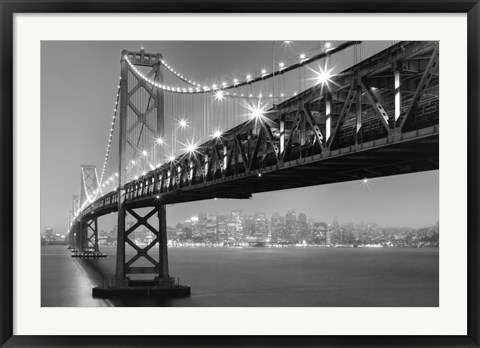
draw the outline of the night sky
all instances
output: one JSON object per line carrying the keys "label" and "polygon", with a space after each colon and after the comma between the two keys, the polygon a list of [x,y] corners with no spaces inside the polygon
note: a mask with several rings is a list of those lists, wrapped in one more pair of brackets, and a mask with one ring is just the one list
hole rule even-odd
{"label": "night sky", "polygon": [[[42,41],[41,49],[41,232],[50,227],[62,234],[68,229],[68,213],[72,206],[72,195],[80,191],[80,165],[88,163],[95,164],[100,175],[111,123],[120,72],[120,57],[123,49],[138,51],[143,46],[148,53],[161,52],[169,63],[180,72],[202,82],[221,81],[250,72],[254,73],[263,67],[272,67],[272,42],[124,42],[118,41],[98,42],[78,42]],[[243,209],[247,213],[266,212],[269,217],[274,211],[284,214],[288,209],[293,209],[319,221],[331,221],[334,216],[338,216],[340,222],[377,222],[384,226],[404,226],[419,227],[433,225],[439,219],[439,171],[428,172],[372,179],[367,186],[358,181],[258,194],[249,200],[217,200],[180,204],[167,207],[168,225],[173,225],[194,215],[199,211],[210,213],[226,213],[235,208]],[[293,42],[287,45],[281,42],[275,44],[276,61],[286,60],[320,46],[322,41],[314,42]],[[353,64],[353,51],[349,49],[338,55],[332,61],[337,70],[343,70]],[[392,42],[364,42],[363,54],[367,57],[388,46]],[[116,151],[112,149],[112,164],[116,161]]]}

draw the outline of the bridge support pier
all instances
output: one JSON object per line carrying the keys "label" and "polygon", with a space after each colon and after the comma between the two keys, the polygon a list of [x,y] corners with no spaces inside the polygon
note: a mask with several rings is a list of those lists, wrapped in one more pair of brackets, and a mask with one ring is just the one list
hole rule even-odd
{"label": "bridge support pier", "polygon": [[[174,278],[169,275],[166,212],[166,205],[158,204],[142,207],[131,207],[124,203],[119,211],[118,224],[116,274],[105,282],[103,286],[94,288],[92,293],[94,297],[108,298],[123,297],[137,297],[190,296],[190,287],[176,284]],[[146,239],[144,234],[139,238],[135,236],[140,227],[146,229],[152,238]],[[138,209],[150,209],[143,217]],[[145,238],[142,246],[138,245],[138,240]],[[135,220],[127,222],[127,216]],[[152,252],[158,246],[158,254]],[[155,218],[155,214],[158,219],[158,226]],[[129,251],[127,254],[127,246],[130,246]],[[132,250],[135,255],[131,256]]]}
{"label": "bridge support pier", "polygon": [[76,241],[75,239],[76,248],[75,246],[75,253],[71,256],[81,258],[102,258],[107,256],[100,252],[99,248],[98,239],[98,221],[96,217],[89,220],[84,221],[80,220],[74,227]]}

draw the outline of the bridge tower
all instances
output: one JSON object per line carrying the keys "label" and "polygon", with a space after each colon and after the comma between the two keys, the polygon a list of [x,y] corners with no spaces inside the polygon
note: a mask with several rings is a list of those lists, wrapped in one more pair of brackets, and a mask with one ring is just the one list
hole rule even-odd
{"label": "bridge tower", "polygon": [[[80,196],[73,196],[73,207],[74,211],[78,207],[80,211],[84,206],[94,202],[99,195],[100,191],[99,182],[95,165],[83,164],[81,167],[81,185]],[[80,252],[91,251],[95,253],[99,253],[98,242],[98,222],[96,216],[91,216],[87,215],[81,217],[75,227],[76,239],[76,247]]]}
{"label": "bridge tower", "polygon": [[[174,285],[173,277],[169,277],[167,249],[166,220],[166,210],[159,200],[149,200],[134,206],[125,199],[125,192],[123,186],[131,177],[127,170],[130,160],[138,157],[146,146],[141,145],[153,140],[163,139],[164,133],[164,96],[161,90],[151,85],[138,76],[142,74],[157,83],[163,83],[161,54],[148,54],[143,49],[138,52],[122,51],[121,64],[119,138],[119,157],[118,178],[119,188],[116,273],[112,285],[126,287],[143,282],[130,279],[130,275],[143,274],[154,278],[147,283],[158,288],[171,289]],[[133,236],[140,227],[146,228],[154,236],[146,247],[138,246]],[[163,154],[159,152],[140,157],[145,167],[158,163]],[[127,261],[126,250],[127,245],[137,254]],[[158,256],[150,253],[158,244]],[[152,223],[151,218],[157,220]]]}

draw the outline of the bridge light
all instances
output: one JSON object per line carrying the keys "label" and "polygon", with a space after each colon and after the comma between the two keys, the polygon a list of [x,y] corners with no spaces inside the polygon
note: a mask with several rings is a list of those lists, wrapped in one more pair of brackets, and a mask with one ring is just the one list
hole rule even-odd
{"label": "bridge light", "polygon": [[326,69],[327,68],[323,69],[321,67],[319,72],[316,72],[316,84],[323,84],[328,83],[331,79],[332,76],[331,72],[333,69],[328,70]]}
{"label": "bridge light", "polygon": [[143,149],[142,154],[144,157],[148,156],[148,153],[145,149],[144,151]]}
{"label": "bridge light", "polygon": [[219,91],[216,91],[214,96],[216,100],[220,101],[224,99],[224,92],[221,90],[217,90]]}
{"label": "bridge light", "polygon": [[260,108],[259,106],[253,106],[251,110],[250,115],[253,118],[258,119],[264,116],[265,113],[264,108]]}
{"label": "bridge light", "polygon": [[186,150],[191,153],[193,153],[197,148],[195,144],[189,144],[188,146],[187,144]]}
{"label": "bridge light", "polygon": [[164,144],[164,142],[163,138],[160,137],[156,139],[157,144],[162,145]]}
{"label": "bridge light", "polygon": [[213,84],[212,87],[213,90],[217,89],[217,84]]}
{"label": "bridge light", "polygon": [[134,165],[135,165],[135,161],[133,160],[131,160],[131,164]]}
{"label": "bridge light", "polygon": [[175,156],[172,155],[168,157],[168,159],[171,163],[172,162],[175,160]]}
{"label": "bridge light", "polygon": [[178,125],[182,128],[186,128],[188,126],[188,122],[184,119],[181,119],[178,123]]}
{"label": "bridge light", "polygon": [[282,69],[285,67],[285,63],[284,62],[280,62],[279,64],[279,68]]}
{"label": "bridge light", "polygon": [[217,139],[221,137],[222,136],[222,132],[221,131],[217,129],[217,131],[216,129],[212,135],[212,137]]}
{"label": "bridge light", "polygon": [[222,82],[222,86],[225,87],[227,86],[227,82]]}
{"label": "bridge light", "polygon": [[135,175],[134,180],[138,180],[138,176],[136,176]]}
{"label": "bridge light", "polygon": [[235,78],[233,81],[234,85],[238,84],[238,79]]}
{"label": "bridge light", "polygon": [[332,49],[332,45],[331,42],[327,42],[329,41],[325,42],[324,46],[324,50],[327,51],[331,49]]}
{"label": "bridge light", "polygon": [[301,53],[299,56],[301,61],[302,61],[306,58],[306,54],[305,53]]}
{"label": "bridge light", "polygon": [[146,171],[143,171],[142,174],[142,176],[145,176],[146,175]]}
{"label": "bridge light", "polygon": [[262,71],[261,69],[262,77],[266,75],[267,72],[266,69],[262,69]]}
{"label": "bridge light", "polygon": [[247,82],[251,80],[252,76],[251,74],[247,74],[246,76],[247,80]]}

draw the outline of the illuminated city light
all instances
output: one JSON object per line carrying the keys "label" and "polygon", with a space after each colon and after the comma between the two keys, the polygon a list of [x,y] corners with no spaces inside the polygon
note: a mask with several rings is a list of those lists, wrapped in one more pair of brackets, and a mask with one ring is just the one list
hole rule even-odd
{"label": "illuminated city light", "polygon": [[175,156],[172,155],[168,157],[168,159],[171,163],[172,162],[175,160]]}
{"label": "illuminated city light", "polygon": [[133,160],[131,160],[131,164],[134,165],[135,165],[135,161]]}
{"label": "illuminated city light", "polygon": [[181,119],[178,123],[178,125],[182,128],[186,128],[188,126],[188,122],[184,119]]}
{"label": "illuminated city light", "polygon": [[162,145],[164,144],[164,142],[163,138],[160,137],[156,139],[157,144]]}
{"label": "illuminated city light", "polygon": [[142,151],[142,156],[147,157],[148,156],[148,152],[145,150]]}

